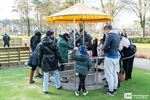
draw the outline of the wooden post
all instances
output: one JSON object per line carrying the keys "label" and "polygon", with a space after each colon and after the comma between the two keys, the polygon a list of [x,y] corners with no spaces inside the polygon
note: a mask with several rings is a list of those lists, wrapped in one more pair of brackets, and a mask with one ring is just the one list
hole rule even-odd
{"label": "wooden post", "polygon": [[18,48],[18,64],[20,67],[21,62],[20,53],[20,48],[18,46],[17,50]]}

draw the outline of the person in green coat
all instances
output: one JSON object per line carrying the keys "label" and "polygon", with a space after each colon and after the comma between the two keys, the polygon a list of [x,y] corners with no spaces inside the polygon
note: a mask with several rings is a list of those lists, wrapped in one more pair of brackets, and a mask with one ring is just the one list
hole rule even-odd
{"label": "person in green coat", "polygon": [[[58,40],[57,45],[59,49],[59,52],[61,57],[65,64],[66,63],[68,62],[68,50],[73,49],[73,47],[71,47],[70,37],[68,33],[63,33],[61,36],[60,34]],[[62,77],[61,81],[62,79],[62,82],[67,83],[68,82],[67,77]],[[61,66],[61,71],[64,71],[64,65]]]}
{"label": "person in green coat", "polygon": [[86,75],[87,75],[90,68],[91,66],[92,68],[92,61],[90,59],[89,54],[88,54],[86,49],[85,46],[81,46],[77,49],[75,48],[71,56],[74,61],[75,59],[76,63],[76,72],[79,76],[79,86],[77,91],[75,91],[75,95],[78,96],[79,96],[81,90],[82,88],[83,94],[83,95],[87,95],[88,93],[88,92],[85,87],[85,83]]}

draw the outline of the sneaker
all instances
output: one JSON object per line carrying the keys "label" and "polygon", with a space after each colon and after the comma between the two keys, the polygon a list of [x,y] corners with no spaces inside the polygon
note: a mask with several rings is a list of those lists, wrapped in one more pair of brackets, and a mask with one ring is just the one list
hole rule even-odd
{"label": "sneaker", "polygon": [[85,97],[88,93],[89,92],[85,90],[83,93],[83,94]]}
{"label": "sneaker", "polygon": [[80,95],[80,92],[79,91],[75,91],[75,95],[78,96]]}
{"label": "sneaker", "polygon": [[49,94],[49,92],[47,91],[43,92],[46,94]]}
{"label": "sneaker", "polygon": [[64,83],[68,83],[68,81],[67,77],[62,77],[61,82]]}
{"label": "sneaker", "polygon": [[114,92],[108,91],[105,93],[104,94],[104,95],[113,96],[114,96]]}
{"label": "sneaker", "polygon": [[63,89],[61,85],[59,88],[56,89],[60,90]]}
{"label": "sneaker", "polygon": [[39,72],[39,74],[34,77],[36,78],[42,78],[42,76]]}
{"label": "sneaker", "polygon": [[115,88],[114,91],[113,91],[115,95],[117,92],[117,90]]}

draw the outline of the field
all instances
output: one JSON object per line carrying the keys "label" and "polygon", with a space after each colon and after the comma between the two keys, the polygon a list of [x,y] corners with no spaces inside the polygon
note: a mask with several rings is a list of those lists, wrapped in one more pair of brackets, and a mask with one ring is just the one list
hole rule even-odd
{"label": "field", "polygon": [[136,56],[140,58],[143,58],[150,59],[150,44],[136,44],[137,48],[137,51]]}
{"label": "field", "polygon": [[[117,94],[113,97],[109,97],[102,94],[107,90],[104,88],[96,90],[89,91],[89,93],[88,95],[84,97],[84,96],[77,97],[75,96],[73,91],[65,90],[58,90],[52,87],[49,87],[50,94],[46,95],[42,92],[42,83],[41,79],[36,79],[36,84],[30,85],[28,83],[28,75],[30,68],[26,67],[21,67],[23,68],[14,68],[4,69],[0,69],[0,100],[124,100],[124,93],[126,93],[130,92],[134,95],[146,95],[144,100],[150,100],[150,71],[149,71],[138,69],[135,68],[133,72],[133,77],[131,80],[122,82],[121,85],[121,86],[118,90]],[[137,99],[137,97],[134,97],[133,96],[133,100]],[[141,97],[138,97],[139,99],[137,100],[142,100]]]}

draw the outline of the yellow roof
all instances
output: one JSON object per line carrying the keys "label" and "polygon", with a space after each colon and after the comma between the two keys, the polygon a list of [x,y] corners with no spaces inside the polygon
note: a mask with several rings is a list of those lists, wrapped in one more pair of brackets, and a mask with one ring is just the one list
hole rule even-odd
{"label": "yellow roof", "polygon": [[102,13],[99,12],[102,12],[93,8],[91,8],[87,6],[80,4],[76,4],[58,13],[52,15],[47,18],[47,21],[50,23],[74,23],[74,22],[79,23],[83,22],[86,23],[91,23],[95,22],[93,23],[102,22],[108,22],[112,21],[112,17],[110,16],[108,16]]}

